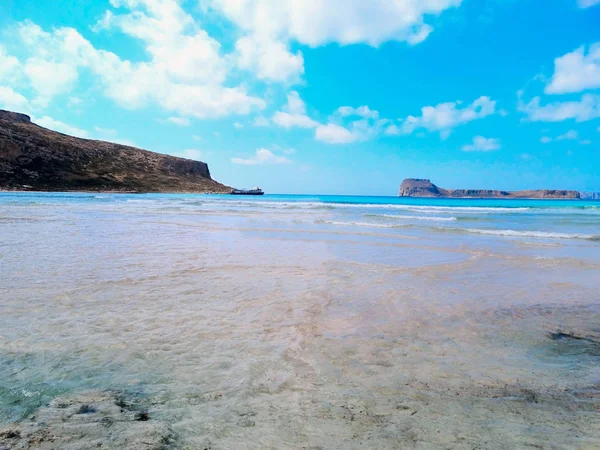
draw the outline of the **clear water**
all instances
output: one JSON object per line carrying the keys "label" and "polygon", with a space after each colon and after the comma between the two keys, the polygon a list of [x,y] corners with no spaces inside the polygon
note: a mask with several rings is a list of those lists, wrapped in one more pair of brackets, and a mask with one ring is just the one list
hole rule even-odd
{"label": "clear water", "polygon": [[[146,399],[153,415],[173,426],[182,448],[528,448],[600,448],[600,237],[600,202],[536,200],[408,199],[381,197],[307,196],[136,195],[49,193],[0,193],[0,424],[18,420],[56,395],[92,388],[121,389]],[[551,339],[557,329],[586,339]]]}

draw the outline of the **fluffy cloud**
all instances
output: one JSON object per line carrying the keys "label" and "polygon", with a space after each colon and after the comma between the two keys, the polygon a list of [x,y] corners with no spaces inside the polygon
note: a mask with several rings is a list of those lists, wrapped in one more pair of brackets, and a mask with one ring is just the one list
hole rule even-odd
{"label": "fluffy cloud", "polygon": [[459,6],[462,0],[373,0],[369,2],[360,0],[211,0],[211,6],[225,14],[230,20],[249,33],[259,33],[285,40],[292,40],[314,47],[333,42],[344,44],[364,43],[375,46],[387,41],[406,41],[413,44],[423,41],[434,29],[426,23],[426,18],[438,15],[450,8]]}
{"label": "fluffy cloud", "polygon": [[[287,104],[284,108],[273,115],[272,120],[278,126],[289,129],[295,127],[311,129],[315,128],[315,140],[331,144],[346,144],[358,141],[365,141],[376,136],[381,132],[383,125],[390,122],[386,119],[379,119],[379,112],[371,109],[367,105],[356,108],[345,106],[338,108],[330,118],[328,123],[321,123],[313,119],[306,114],[306,108],[305,104],[296,91],[291,91],[287,98]],[[348,121],[344,122],[349,117],[359,117],[359,120]]]}
{"label": "fluffy cloud", "polygon": [[4,46],[0,45],[0,81],[7,80],[12,80],[16,75],[19,69],[19,62],[17,58],[8,54]]}
{"label": "fluffy cloud", "polygon": [[559,94],[580,92],[587,89],[600,88],[600,42],[591,46],[587,54],[583,46],[555,60],[555,70],[550,83],[546,86],[545,91],[548,94]]}
{"label": "fluffy cloud", "polygon": [[[558,136],[554,140],[557,141],[562,141],[566,140],[571,141],[577,141],[581,145],[587,145],[591,144],[591,141],[586,139],[580,141],[579,131],[572,129]],[[552,138],[545,136],[540,139],[540,141],[545,144],[552,142],[553,140]]]}
{"label": "fluffy cloud", "polygon": [[577,122],[585,122],[600,117],[600,96],[590,94],[586,94],[581,97],[581,100],[577,101],[554,102],[543,106],[540,103],[540,97],[535,97],[528,103],[524,103],[520,99],[518,109],[527,115],[527,119],[531,121],[553,122],[557,122],[571,119]]}
{"label": "fluffy cloud", "polygon": [[13,111],[25,113],[29,112],[31,108],[28,100],[22,95],[12,89],[12,88],[4,86],[0,86],[0,108]]}
{"label": "fluffy cloud", "polygon": [[353,116],[357,116],[365,118],[370,118],[375,119],[379,118],[379,112],[375,110],[371,110],[368,106],[364,105],[357,108],[355,108],[348,106],[343,106],[338,108],[337,113],[343,117]]}
{"label": "fluffy cloud", "polygon": [[296,115],[285,112],[279,111],[273,115],[272,120],[274,123],[284,128],[291,128],[295,127],[306,128],[315,128],[319,124],[306,115]]}
{"label": "fluffy cloud", "polygon": [[482,136],[475,136],[472,143],[462,147],[462,150],[466,152],[486,152],[498,150],[501,147],[499,139],[493,138],[486,138]]}
{"label": "fluffy cloud", "polygon": [[578,6],[581,8],[587,8],[595,5],[600,4],[600,0],[578,0]]}
{"label": "fluffy cloud", "polygon": [[86,131],[54,119],[48,116],[45,116],[40,118],[33,118],[34,123],[46,128],[70,135],[83,138],[88,138],[90,134]]}
{"label": "fluffy cloud", "polygon": [[318,126],[318,122],[314,121],[310,117],[306,115],[306,108],[305,104],[296,91],[291,91],[287,96],[287,104],[283,109],[283,111],[278,111],[273,115],[272,120],[278,126],[289,129],[294,127],[307,128],[314,128]]}
{"label": "fluffy cloud", "polygon": [[200,150],[196,149],[185,149],[176,156],[180,156],[189,159],[198,160],[202,157],[202,153]]}
{"label": "fluffy cloud", "polygon": [[[335,42],[345,45],[363,43],[375,46],[387,41],[405,41],[414,46],[426,39],[433,30],[432,26],[426,23],[427,18],[438,15],[450,8],[459,6],[463,0],[372,0],[366,3],[362,0],[209,0],[208,4],[214,9],[221,13],[242,30],[243,34],[236,43],[237,65],[242,68],[253,71],[258,78],[271,81],[297,82],[305,70],[302,52],[290,52],[290,43],[294,42],[315,47]],[[207,2],[202,2],[201,6],[206,7]]]}
{"label": "fluffy cloud", "polygon": [[122,59],[114,53],[96,48],[75,29],[63,27],[48,32],[31,22],[25,22],[20,25],[19,37],[31,54],[23,69],[32,88],[37,91],[43,103],[55,96],[70,91],[76,83],[80,72],[85,69],[96,77],[106,96],[125,108],[133,109],[155,104],[165,110],[184,116],[201,118],[226,116],[234,114],[246,114],[266,106],[262,99],[248,95],[243,85],[227,86],[226,81],[229,68],[225,56],[221,54],[220,44],[197,26],[193,18],[184,11],[176,0],[111,0],[112,6],[129,8],[129,12],[117,15],[110,10],[94,28],[97,33],[107,28],[116,29],[141,42],[148,56],[148,60],[134,62]]}
{"label": "fluffy cloud", "polygon": [[256,154],[252,157],[247,159],[237,158],[232,158],[231,162],[235,164],[250,165],[275,164],[288,164],[292,162],[284,157],[275,155],[272,151],[264,148],[256,149]]}
{"label": "fluffy cloud", "polygon": [[417,129],[425,129],[432,132],[439,132],[443,139],[447,137],[453,128],[466,123],[489,116],[495,112],[496,102],[485,96],[482,96],[466,107],[460,108],[460,102],[452,102],[442,103],[435,106],[428,106],[421,108],[421,116],[410,116],[405,119],[400,121],[401,125],[390,125],[386,130],[386,134],[391,135],[406,134],[410,134]]}
{"label": "fluffy cloud", "polygon": [[34,57],[27,60],[24,67],[24,72],[28,78],[31,86],[39,95],[37,102],[45,104],[56,95],[68,92],[74,88],[78,80],[78,75],[77,68],[74,64],[62,62],[49,61],[41,58]]}
{"label": "fluffy cloud", "polygon": [[304,61],[302,53],[299,51],[294,54],[290,52],[287,45],[282,42],[260,34],[253,34],[241,38],[235,43],[237,60],[237,64],[240,68],[254,72],[259,79],[270,81],[291,83],[299,81],[304,72]]}
{"label": "fluffy cloud", "polygon": [[357,136],[342,126],[331,123],[324,125],[320,125],[316,128],[315,135],[315,139],[324,142],[332,144],[344,144],[351,143],[357,140]]}

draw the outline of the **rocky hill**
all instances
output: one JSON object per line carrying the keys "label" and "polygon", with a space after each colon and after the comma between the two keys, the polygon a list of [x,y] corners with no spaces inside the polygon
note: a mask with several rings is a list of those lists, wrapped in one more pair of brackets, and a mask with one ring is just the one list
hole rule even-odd
{"label": "rocky hill", "polygon": [[456,189],[452,190],[440,188],[427,179],[406,179],[402,182],[398,195],[402,197],[431,197],[454,198],[522,198],[547,199],[580,199],[580,193],[576,191],[562,190],[535,190],[513,191],[489,190]]}
{"label": "rocky hill", "polygon": [[581,194],[581,198],[587,200],[600,200],[600,192],[582,192]]}
{"label": "rocky hill", "polygon": [[207,163],[152,152],[128,146],[107,142],[77,138],[43,128],[32,123],[29,116],[0,109],[0,189],[9,190],[145,192],[180,192],[229,193],[231,188],[212,180]]}

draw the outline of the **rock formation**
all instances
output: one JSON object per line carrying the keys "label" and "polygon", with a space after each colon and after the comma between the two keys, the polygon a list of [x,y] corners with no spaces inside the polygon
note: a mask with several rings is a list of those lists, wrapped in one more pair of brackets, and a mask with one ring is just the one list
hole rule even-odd
{"label": "rock formation", "polygon": [[581,198],[587,200],[600,200],[600,192],[582,192],[581,194]]}
{"label": "rock formation", "polygon": [[576,191],[562,190],[535,190],[513,191],[489,190],[459,189],[452,190],[440,188],[427,179],[409,179],[404,180],[401,185],[398,195],[402,197],[431,197],[454,198],[507,198],[562,199],[580,199],[580,193]]}
{"label": "rock formation", "polygon": [[0,189],[12,190],[67,191],[162,192],[186,192],[229,193],[232,189],[211,179],[207,163],[152,152],[129,146],[100,141],[77,138],[43,128],[32,123],[29,116],[0,109]]}

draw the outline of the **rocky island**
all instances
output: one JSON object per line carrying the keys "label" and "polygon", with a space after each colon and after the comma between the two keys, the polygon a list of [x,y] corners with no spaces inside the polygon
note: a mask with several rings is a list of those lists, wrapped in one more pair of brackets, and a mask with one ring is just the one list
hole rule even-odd
{"label": "rocky island", "polygon": [[71,191],[146,192],[174,192],[229,193],[232,189],[212,179],[207,163],[152,152],[125,145],[101,141],[77,138],[47,129],[34,124],[27,115],[8,111],[0,110],[0,190]]}
{"label": "rocky island", "polygon": [[513,191],[491,190],[463,189],[447,189],[441,188],[432,183],[429,179],[414,179],[410,178],[404,180],[400,187],[398,196],[403,197],[466,198],[496,198],[519,199],[580,199],[580,192],[569,190],[533,190]]}

